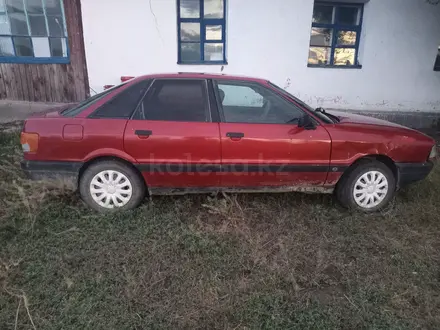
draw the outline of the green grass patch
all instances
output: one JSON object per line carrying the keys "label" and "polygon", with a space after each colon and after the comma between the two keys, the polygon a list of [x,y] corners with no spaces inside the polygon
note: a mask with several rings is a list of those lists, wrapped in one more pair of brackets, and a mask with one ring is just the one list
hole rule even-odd
{"label": "green grass patch", "polygon": [[137,210],[108,215],[99,215],[86,208],[77,195],[61,183],[34,183],[23,178],[19,168],[20,153],[17,133],[0,133],[0,294],[0,329],[32,329],[34,324],[37,329],[435,329],[440,327],[440,173],[438,166],[427,180],[401,191],[388,211],[372,215],[352,213],[340,208],[331,196],[291,194],[231,195],[213,198],[208,196],[158,197],[148,200]]}

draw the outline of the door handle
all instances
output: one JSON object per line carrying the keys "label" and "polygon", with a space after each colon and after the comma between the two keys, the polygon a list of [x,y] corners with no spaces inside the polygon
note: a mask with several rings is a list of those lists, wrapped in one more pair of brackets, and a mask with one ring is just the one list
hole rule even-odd
{"label": "door handle", "polygon": [[135,135],[142,137],[150,137],[148,136],[152,135],[152,131],[150,130],[136,130],[135,133]]}
{"label": "door handle", "polygon": [[226,136],[232,139],[240,139],[244,137],[244,133],[240,132],[228,132],[227,131]]}

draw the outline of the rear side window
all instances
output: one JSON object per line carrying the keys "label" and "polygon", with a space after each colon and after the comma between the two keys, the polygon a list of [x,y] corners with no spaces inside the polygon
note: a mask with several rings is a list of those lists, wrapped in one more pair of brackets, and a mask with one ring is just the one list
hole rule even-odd
{"label": "rear side window", "polygon": [[140,105],[134,119],[147,120],[175,121],[192,122],[208,122],[210,119],[207,103],[206,80],[190,80],[176,79],[174,80],[156,80],[153,84],[148,94]]}
{"label": "rear side window", "polygon": [[97,109],[90,117],[95,118],[126,119],[130,118],[132,114],[135,110],[148,88],[151,83],[151,80],[144,80],[129,87],[125,90],[121,92],[114,97],[109,101]]}

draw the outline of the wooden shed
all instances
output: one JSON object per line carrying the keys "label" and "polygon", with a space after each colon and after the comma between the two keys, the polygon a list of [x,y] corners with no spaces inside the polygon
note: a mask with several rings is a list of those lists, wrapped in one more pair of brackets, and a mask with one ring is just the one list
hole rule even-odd
{"label": "wooden shed", "polygon": [[0,99],[17,100],[39,102],[74,102],[84,100],[89,94],[89,87],[84,45],[81,8],[81,0],[0,0]]}

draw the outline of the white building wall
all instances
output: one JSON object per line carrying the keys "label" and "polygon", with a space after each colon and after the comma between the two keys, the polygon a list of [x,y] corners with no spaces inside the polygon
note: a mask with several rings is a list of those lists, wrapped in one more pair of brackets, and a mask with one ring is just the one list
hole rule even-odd
{"label": "white building wall", "polygon": [[[361,110],[440,111],[440,72],[434,72],[433,68],[440,39],[440,5],[430,5],[424,0],[372,0],[365,5],[359,60],[363,67],[359,69],[308,68],[307,64],[313,6],[313,0],[229,0],[227,7],[227,56],[228,64],[224,66],[222,73],[256,76],[269,79],[314,106]],[[82,6],[86,55],[91,89],[97,92],[102,91],[104,85],[118,83],[121,76],[166,72],[221,72],[222,65],[177,65],[177,0],[82,0]]]}

